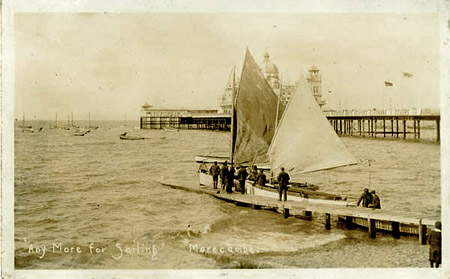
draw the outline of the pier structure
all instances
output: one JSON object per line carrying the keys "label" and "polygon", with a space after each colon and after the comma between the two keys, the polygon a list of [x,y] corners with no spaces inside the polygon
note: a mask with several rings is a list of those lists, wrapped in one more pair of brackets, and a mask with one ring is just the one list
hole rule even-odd
{"label": "pier structure", "polygon": [[[354,115],[350,116],[346,115],[328,115],[327,118],[334,129],[339,136],[344,136],[385,138],[389,137],[403,139],[409,138],[420,139],[422,126],[424,123],[428,124],[433,124],[433,129],[435,129],[435,141],[440,142],[440,115],[364,115],[360,116]],[[210,130],[223,131],[230,131],[231,125],[231,115],[213,113],[201,114],[193,114],[188,112],[184,114],[145,115],[140,117],[140,129],[162,129],[166,127],[171,127],[179,129]]]}
{"label": "pier structure", "polygon": [[315,219],[321,221],[324,225],[324,230],[329,230],[333,228],[352,229],[359,227],[367,230],[369,238],[376,238],[377,233],[390,232],[395,239],[399,238],[403,235],[414,235],[418,236],[418,242],[422,245],[426,244],[428,227],[434,226],[437,220],[425,218],[409,212],[393,211],[382,209],[374,209],[362,207],[357,207],[349,201],[348,206],[328,203],[316,203],[312,201],[315,199],[305,199],[305,201],[289,201],[289,195],[287,202],[281,202],[271,198],[253,195],[242,195],[239,193],[233,193],[229,194],[208,186],[204,187],[185,185],[179,185],[165,182],[157,181],[159,184],[175,189],[209,195],[220,200],[237,205],[235,206],[249,207],[256,210],[269,210],[275,212],[280,213],[284,219],[292,217],[307,220]]}
{"label": "pier structure", "polygon": [[364,115],[360,116],[352,115],[328,115],[327,118],[338,135],[369,137],[393,137],[405,139],[411,134],[413,139],[421,139],[421,126],[424,122],[428,124],[429,128],[431,123],[436,132],[435,141],[440,142],[440,115]]}

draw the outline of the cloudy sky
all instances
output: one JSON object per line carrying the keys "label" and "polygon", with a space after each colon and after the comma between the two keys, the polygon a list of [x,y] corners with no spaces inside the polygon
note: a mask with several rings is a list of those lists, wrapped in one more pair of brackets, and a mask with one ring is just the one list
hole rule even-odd
{"label": "cloudy sky", "polygon": [[[239,72],[247,46],[259,64],[266,49],[282,74],[284,84],[293,83],[314,64],[322,71],[324,96],[330,107],[348,109],[389,108],[390,103],[396,108],[405,107],[439,108],[439,40],[438,17],[433,14],[395,14],[253,13],[20,13],[15,15],[15,117],[21,119],[23,111],[28,119],[53,119],[56,111],[62,120],[73,111],[75,119],[87,119],[89,112],[92,119],[123,119],[125,112],[128,119],[138,118],[140,107],[145,102],[158,107],[217,108],[219,95],[223,92],[233,64]],[[403,71],[413,74],[413,78],[403,78]],[[390,81],[395,85],[387,88],[383,81]]]}

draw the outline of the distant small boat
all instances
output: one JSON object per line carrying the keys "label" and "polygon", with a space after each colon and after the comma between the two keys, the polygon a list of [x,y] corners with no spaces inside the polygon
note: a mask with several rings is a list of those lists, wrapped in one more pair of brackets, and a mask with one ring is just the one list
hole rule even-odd
{"label": "distant small boat", "polygon": [[24,125],[26,126],[22,125],[19,125],[19,128],[27,129],[31,129],[33,127],[30,125]]}
{"label": "distant small boat", "polygon": [[164,130],[168,132],[179,132],[179,129],[172,127],[164,127]]}
{"label": "distant small boat", "polygon": [[165,137],[149,137],[135,136],[127,135],[126,131],[125,133],[124,133],[120,135],[120,139],[125,140],[137,140],[154,139],[165,139]]}
{"label": "distant small boat", "polygon": [[89,133],[91,131],[89,130],[86,131],[76,132],[72,135],[77,136],[83,136]]}

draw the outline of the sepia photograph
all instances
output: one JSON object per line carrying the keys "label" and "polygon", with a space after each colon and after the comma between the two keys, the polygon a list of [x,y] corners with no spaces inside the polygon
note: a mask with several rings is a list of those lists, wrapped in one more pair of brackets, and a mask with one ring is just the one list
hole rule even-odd
{"label": "sepia photograph", "polygon": [[211,277],[278,276],[325,278],[336,271],[336,278],[383,277],[392,272],[419,278],[445,278],[449,271],[441,236],[449,201],[443,157],[448,139],[448,62],[448,13],[448,4],[439,1],[391,6],[384,10],[366,1],[343,1],[351,8],[343,9],[330,0],[316,6],[267,3],[267,7],[258,8],[256,1],[220,3],[177,2],[145,4],[132,2],[130,9],[121,1],[83,7],[63,0],[60,9],[47,7],[49,1],[37,1],[29,10],[22,0],[15,6],[8,1],[3,7],[2,130],[2,249],[2,278],[47,278],[67,273],[70,278],[105,278],[106,274],[124,279],[151,273],[156,278],[208,276],[204,272],[211,271]]}

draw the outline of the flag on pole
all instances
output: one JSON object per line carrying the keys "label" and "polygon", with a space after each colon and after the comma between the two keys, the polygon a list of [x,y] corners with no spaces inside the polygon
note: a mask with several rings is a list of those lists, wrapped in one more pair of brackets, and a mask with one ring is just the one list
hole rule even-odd
{"label": "flag on pole", "polygon": [[385,82],[385,86],[393,86],[393,83],[391,82],[385,81],[384,84]]}
{"label": "flag on pole", "polygon": [[412,78],[413,76],[413,74],[405,72],[403,72],[403,77],[408,78]]}

